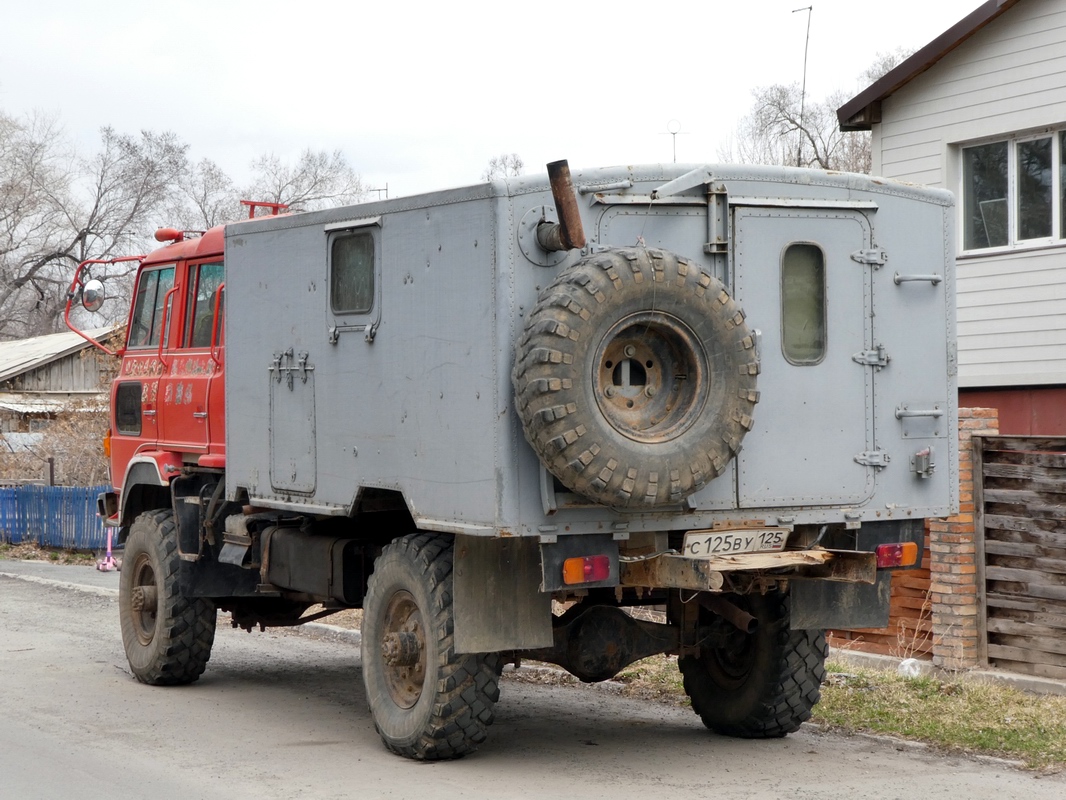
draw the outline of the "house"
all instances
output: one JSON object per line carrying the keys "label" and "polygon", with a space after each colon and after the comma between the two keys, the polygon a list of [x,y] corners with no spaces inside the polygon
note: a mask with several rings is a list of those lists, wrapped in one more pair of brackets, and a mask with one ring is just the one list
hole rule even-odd
{"label": "house", "polygon": [[[100,351],[76,333],[67,332],[11,341],[0,342],[0,436],[40,432],[61,413],[85,408],[96,409],[107,407],[108,380],[117,366],[116,361]],[[88,331],[89,335],[99,341],[110,337],[117,329],[110,327]],[[23,442],[27,437],[11,436],[12,442]]]}
{"label": "house", "polygon": [[960,406],[998,408],[1002,433],[1066,435],[1066,0],[989,0],[837,110],[841,130],[871,130],[873,173],[886,177],[947,188],[956,193],[956,239]]}

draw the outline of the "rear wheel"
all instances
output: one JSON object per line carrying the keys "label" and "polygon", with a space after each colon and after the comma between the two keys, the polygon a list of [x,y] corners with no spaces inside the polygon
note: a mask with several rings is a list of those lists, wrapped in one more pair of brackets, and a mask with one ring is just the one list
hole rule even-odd
{"label": "rear wheel", "polygon": [[389,544],[375,562],[364,603],[361,652],[365,687],[375,726],[388,750],[407,757],[426,760],[457,758],[475,750],[486,737],[499,693],[498,682],[502,664],[497,654],[457,654],[454,649],[452,594],[452,540],[446,536],[414,533]]}
{"label": "rear wheel", "polygon": [[153,685],[173,685],[192,683],[203,673],[209,660],[215,632],[217,611],[213,603],[205,598],[188,598],[182,595],[178,582],[179,559],[173,514],[169,509],[144,512],[133,523],[125,545],[123,567],[120,574],[119,607],[123,644],[131,670],[139,681]]}
{"label": "rear wheel", "polygon": [[811,715],[811,711],[820,698],[820,687],[825,675],[824,663],[827,653],[824,632],[819,630],[789,630],[789,597],[777,591],[765,595],[737,596],[729,598],[757,619],[759,625],[751,634],[733,628],[712,646],[702,647],[699,656],[681,657],[678,662],[686,692],[691,699],[693,708],[707,727],[720,734],[745,738],[776,738],[797,730]]}

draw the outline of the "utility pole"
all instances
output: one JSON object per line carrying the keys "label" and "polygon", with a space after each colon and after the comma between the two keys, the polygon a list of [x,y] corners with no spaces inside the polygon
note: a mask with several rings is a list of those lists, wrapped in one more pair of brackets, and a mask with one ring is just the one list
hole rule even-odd
{"label": "utility pole", "polygon": [[807,10],[808,14],[804,54],[803,73],[801,93],[801,104],[798,131],[799,137],[796,159],[796,167],[802,166],[803,138],[804,136],[803,125],[805,106],[805,92],[807,68],[807,60],[809,44],[809,35],[813,6],[809,6],[796,9],[791,13],[796,13]]}

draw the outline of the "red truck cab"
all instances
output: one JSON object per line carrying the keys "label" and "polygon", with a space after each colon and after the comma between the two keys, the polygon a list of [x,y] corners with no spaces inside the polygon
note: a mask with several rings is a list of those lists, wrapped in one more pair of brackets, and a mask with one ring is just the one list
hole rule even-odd
{"label": "red truck cab", "polygon": [[130,470],[137,464],[155,464],[164,483],[186,463],[223,468],[225,461],[223,361],[223,229],[220,225],[198,238],[186,240],[178,231],[163,231],[160,236],[175,235],[174,243],[145,257],[138,271],[120,372],[112,387],[111,454],[112,477],[120,491]]}
{"label": "red truck cab", "polygon": [[[115,492],[101,497],[101,514],[109,526],[125,525],[138,508],[128,508],[122,487],[129,485],[165,487],[187,464],[220,471],[225,465],[223,316],[224,312],[223,226],[189,239],[184,232],[166,228],[156,233],[157,240],[170,243],[139,260],[124,346],[113,353],[120,358],[120,369],[111,386],[110,465]],[[88,286],[86,268],[92,261],[81,266],[69,292],[71,299]]]}

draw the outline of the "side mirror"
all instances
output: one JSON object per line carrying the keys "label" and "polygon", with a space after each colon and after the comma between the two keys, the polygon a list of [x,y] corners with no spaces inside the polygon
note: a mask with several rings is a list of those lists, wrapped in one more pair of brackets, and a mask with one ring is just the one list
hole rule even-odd
{"label": "side mirror", "polygon": [[90,312],[97,312],[101,307],[105,299],[104,288],[102,282],[96,279],[91,279],[85,283],[82,289],[82,295],[81,302],[84,308]]}

